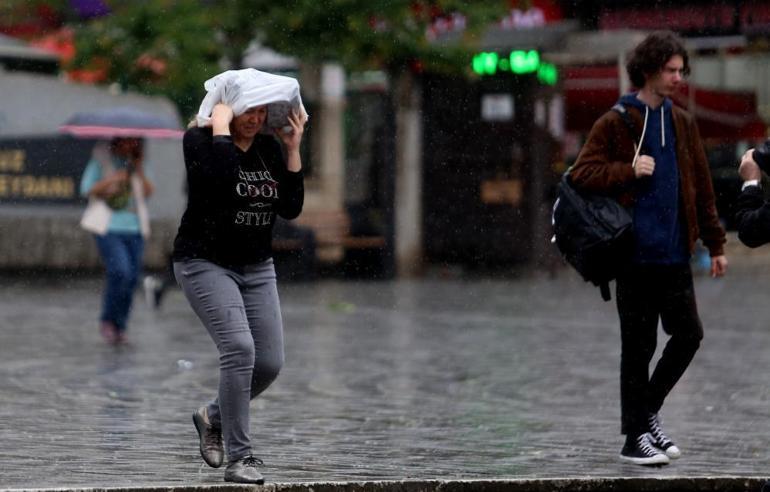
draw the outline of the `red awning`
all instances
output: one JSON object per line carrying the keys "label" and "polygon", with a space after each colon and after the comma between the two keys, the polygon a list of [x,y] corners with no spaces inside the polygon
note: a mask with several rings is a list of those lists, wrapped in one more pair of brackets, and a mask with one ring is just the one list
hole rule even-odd
{"label": "red awning", "polygon": [[[694,105],[690,108],[690,85],[683,85],[679,93],[672,98],[676,104],[691,111],[696,117],[702,137],[720,139],[725,141],[756,140],[766,138],[767,125],[757,114],[755,93],[747,91],[734,91],[694,88]],[[619,97],[618,69],[616,65],[600,66],[570,67],[563,70],[566,117],[566,127],[568,131],[588,132],[594,121],[615,104]]]}

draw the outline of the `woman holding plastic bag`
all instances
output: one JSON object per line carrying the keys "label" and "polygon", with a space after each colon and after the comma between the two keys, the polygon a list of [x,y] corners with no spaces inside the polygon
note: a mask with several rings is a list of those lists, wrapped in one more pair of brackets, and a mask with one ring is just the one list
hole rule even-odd
{"label": "woman holding plastic bag", "polygon": [[[188,184],[188,203],[175,240],[173,256],[175,275],[193,309],[207,329],[219,352],[220,372],[218,396],[193,412],[193,421],[199,435],[201,456],[208,465],[217,468],[222,465],[226,448],[228,461],[224,476],[225,481],[258,484],[264,481],[256,466],[263,463],[253,455],[249,434],[249,402],[267,388],[277,376],[283,362],[283,328],[271,249],[273,225],[277,215],[289,219],[297,217],[303,207],[304,193],[302,167],[299,149],[307,116],[302,106],[296,80],[247,69],[223,73],[206,82],[207,95],[201,105],[195,125],[185,133],[183,144]],[[271,129],[267,123],[273,103],[294,108],[283,121],[277,121]]]}
{"label": "woman holding plastic bag", "polygon": [[149,221],[145,199],[153,193],[154,187],[144,171],[144,142],[141,138],[116,137],[108,144],[104,142],[95,144],[92,156],[81,178],[80,189],[81,195],[89,197],[89,205],[80,224],[87,230],[94,233],[98,250],[106,271],[106,279],[100,319],[100,333],[109,344],[121,344],[127,341],[126,330],[134,292],[142,267],[144,240],[149,234]]}

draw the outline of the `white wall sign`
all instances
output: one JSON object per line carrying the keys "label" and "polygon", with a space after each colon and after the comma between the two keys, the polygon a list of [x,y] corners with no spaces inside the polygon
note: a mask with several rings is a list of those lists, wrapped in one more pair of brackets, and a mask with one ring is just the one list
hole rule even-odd
{"label": "white wall sign", "polygon": [[512,94],[483,94],[481,101],[481,116],[483,121],[509,121],[513,120],[514,114],[514,102]]}

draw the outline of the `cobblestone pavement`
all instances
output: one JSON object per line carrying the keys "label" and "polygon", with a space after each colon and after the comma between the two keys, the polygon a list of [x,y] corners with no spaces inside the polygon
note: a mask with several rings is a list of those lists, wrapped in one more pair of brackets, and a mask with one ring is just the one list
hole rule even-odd
{"label": "cobblestone pavement", "polygon": [[[766,476],[770,468],[770,274],[737,269],[721,281],[698,276],[696,284],[706,335],[701,351],[663,409],[664,425],[683,450],[683,458],[665,468],[647,469],[621,463],[616,457],[620,449],[618,387],[619,339],[614,303],[602,303],[598,292],[566,271],[553,278],[539,277],[516,280],[425,279],[412,281],[281,283],[287,362],[276,383],[252,405],[252,434],[256,453],[265,460],[264,474],[270,482],[400,479],[463,479],[567,477]],[[4,277],[0,285],[0,488],[220,484],[223,472],[201,464],[190,412],[214,393],[218,377],[215,347],[178,290],[171,291],[161,310],[152,312],[137,293],[129,346],[117,349],[104,345],[96,330],[101,282],[95,278],[54,278]]]}

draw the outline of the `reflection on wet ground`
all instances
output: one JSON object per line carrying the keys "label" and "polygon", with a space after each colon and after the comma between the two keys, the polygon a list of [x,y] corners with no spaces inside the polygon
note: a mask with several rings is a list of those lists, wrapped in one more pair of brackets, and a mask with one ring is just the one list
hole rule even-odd
{"label": "reflection on wet ground", "polygon": [[[683,458],[667,468],[648,470],[620,463],[618,388],[619,341],[614,304],[602,302],[598,292],[566,272],[556,279],[353,282],[283,283],[281,289],[286,336],[286,366],[276,383],[252,405],[252,437],[269,481],[280,482],[421,478],[521,478],[525,477],[765,475],[770,461],[770,332],[768,328],[770,277],[744,271],[718,281],[698,277],[697,287],[706,336],[701,352],[663,410],[664,422],[683,450]],[[103,345],[96,330],[100,291],[99,279],[30,279],[1,278],[0,325],[0,488],[220,483],[222,471],[206,468],[199,457],[190,412],[215,392],[218,374],[215,348],[177,289],[170,293],[161,311],[148,311],[138,294],[130,332],[131,346],[116,349]]]}

